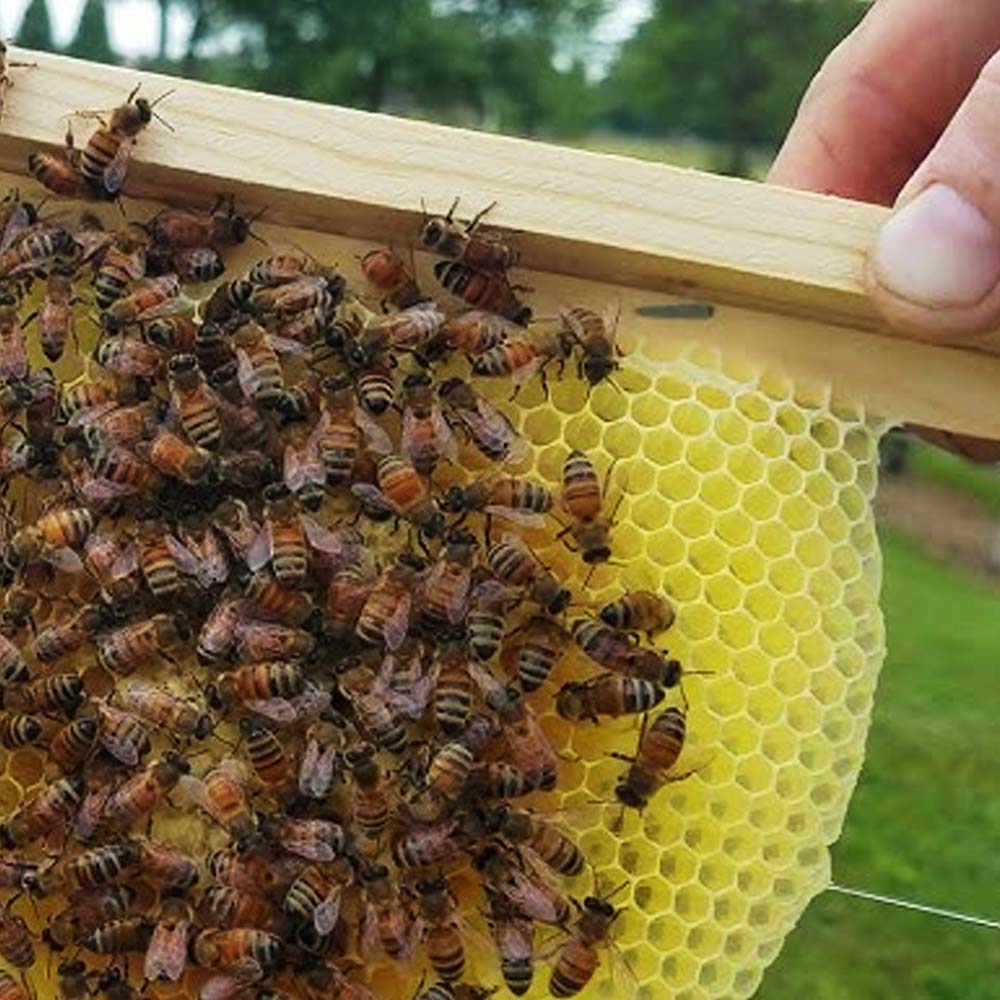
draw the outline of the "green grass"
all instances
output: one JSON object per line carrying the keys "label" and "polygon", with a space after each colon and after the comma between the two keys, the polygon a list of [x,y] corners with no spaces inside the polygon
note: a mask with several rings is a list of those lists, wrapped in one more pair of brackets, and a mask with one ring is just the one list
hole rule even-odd
{"label": "green grass", "polygon": [[910,468],[914,474],[954,490],[977,498],[993,512],[1000,515],[1000,475],[994,467],[974,463],[922,441],[914,440],[911,445],[910,458]]}
{"label": "green grass", "polygon": [[[908,542],[883,534],[885,561],[884,609],[887,619],[889,652],[878,694],[866,764],[841,839],[833,848],[834,879],[839,883],[1000,919],[1000,851],[996,850],[1000,819],[1000,771],[997,758],[1000,700],[1000,595],[936,562]],[[1000,994],[1000,933],[825,893],[814,902],[764,980],[756,1000],[995,1000]]]}

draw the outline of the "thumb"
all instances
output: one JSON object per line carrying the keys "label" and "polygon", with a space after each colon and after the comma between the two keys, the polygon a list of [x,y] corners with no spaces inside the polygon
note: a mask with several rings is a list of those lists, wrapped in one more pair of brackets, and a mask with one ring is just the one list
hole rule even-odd
{"label": "thumb", "polygon": [[873,301],[891,325],[918,338],[941,342],[970,344],[1000,353],[1000,182],[1000,128],[1000,55],[995,55],[986,66],[941,138],[901,193],[895,210],[878,235],[868,261],[867,278]]}

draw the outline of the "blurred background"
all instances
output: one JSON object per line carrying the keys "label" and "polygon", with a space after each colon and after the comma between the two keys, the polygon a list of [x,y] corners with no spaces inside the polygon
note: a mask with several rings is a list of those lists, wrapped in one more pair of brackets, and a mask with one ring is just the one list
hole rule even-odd
{"label": "blurred background", "polygon": [[[531,137],[734,174],[762,177],[813,71],[864,12],[857,0],[274,0],[0,0],[0,34],[20,45],[265,91]],[[842,884],[1000,918],[1000,775],[996,721],[1000,706],[1000,475],[898,434],[886,440],[877,509],[883,542],[889,650],[865,769],[842,838],[833,850],[835,880]],[[828,894],[817,899],[766,976],[758,1000],[879,1000],[894,995],[923,1000],[995,1000],[1000,994],[1000,933]]]}

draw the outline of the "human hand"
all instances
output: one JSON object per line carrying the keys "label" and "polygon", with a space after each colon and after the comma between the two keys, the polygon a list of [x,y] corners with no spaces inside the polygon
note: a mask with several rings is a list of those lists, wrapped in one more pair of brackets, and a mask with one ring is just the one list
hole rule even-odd
{"label": "human hand", "polygon": [[[910,336],[939,343],[968,345],[1000,354],[1000,54],[1000,2],[996,0],[877,0],[859,27],[830,55],[810,86],[769,178],[774,183],[896,206],[870,253],[866,279],[872,300],[891,326]],[[980,460],[1000,460],[1000,445],[950,436],[943,442]]]}

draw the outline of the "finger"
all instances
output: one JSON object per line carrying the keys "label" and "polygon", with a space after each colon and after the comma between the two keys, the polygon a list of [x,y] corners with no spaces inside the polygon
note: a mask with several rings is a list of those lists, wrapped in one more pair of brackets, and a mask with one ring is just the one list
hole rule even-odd
{"label": "finger", "polygon": [[955,343],[969,343],[1000,353],[1000,217],[1000,185],[996,184],[1000,163],[1000,55],[992,57],[943,135],[901,194],[896,211],[881,230],[869,260],[868,281],[875,304],[894,327],[924,339]]}
{"label": "finger", "polygon": [[775,183],[891,205],[917,165],[922,161],[969,90],[985,62],[1000,45],[1000,5],[994,0],[962,0],[960,12],[954,0],[879,0],[859,27],[830,55],[810,87],[768,178]]}

